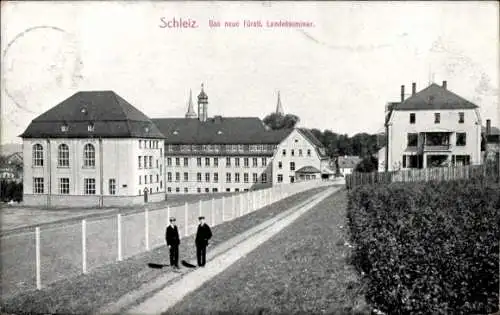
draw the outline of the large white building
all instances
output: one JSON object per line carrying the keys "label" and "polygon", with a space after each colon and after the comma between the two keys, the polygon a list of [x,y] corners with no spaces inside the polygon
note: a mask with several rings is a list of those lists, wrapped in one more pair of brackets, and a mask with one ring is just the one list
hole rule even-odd
{"label": "large white building", "polygon": [[417,93],[416,86],[413,82],[411,96],[405,99],[404,86],[401,87],[401,102],[388,104],[386,115],[386,133],[387,137],[386,164],[386,169],[390,171],[402,169],[435,167],[453,165],[481,164],[481,119],[478,106],[449,91],[445,80],[441,86],[434,83]]}
{"label": "large white building", "polygon": [[[196,114],[190,94],[186,116],[182,118],[163,118],[151,119],[112,91],[90,91],[77,93],[33,120],[23,134],[24,178],[24,205],[63,206],[112,206],[143,203],[163,200],[169,194],[184,194],[234,192],[258,189],[280,183],[292,183],[296,181],[320,179],[323,168],[328,162],[323,146],[308,130],[300,129],[268,130],[258,117],[208,117],[208,97],[202,87],[198,100],[198,110]],[[282,114],[282,105],[278,97],[277,113]]]}

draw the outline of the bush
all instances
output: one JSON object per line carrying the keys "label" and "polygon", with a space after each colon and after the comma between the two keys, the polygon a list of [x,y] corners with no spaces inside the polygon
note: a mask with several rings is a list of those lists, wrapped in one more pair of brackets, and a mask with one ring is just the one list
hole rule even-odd
{"label": "bush", "polygon": [[367,299],[378,309],[393,314],[453,314],[492,313],[498,309],[499,265],[499,233],[500,185],[479,180],[463,181],[415,183],[394,183],[375,187],[363,186],[355,189],[349,193],[348,215],[352,240],[355,245],[354,260],[355,266],[367,274],[368,288]]}
{"label": "bush", "polygon": [[7,202],[11,200],[18,202],[22,201],[23,191],[23,187],[22,183],[18,183],[11,181],[1,180],[0,183],[0,200],[4,202]]}

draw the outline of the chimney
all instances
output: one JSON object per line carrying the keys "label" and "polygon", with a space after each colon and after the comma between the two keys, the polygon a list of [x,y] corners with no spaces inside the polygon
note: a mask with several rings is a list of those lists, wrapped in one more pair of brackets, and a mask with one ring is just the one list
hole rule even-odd
{"label": "chimney", "polygon": [[404,87],[404,85],[401,85],[401,102],[405,101],[404,100],[405,85]]}
{"label": "chimney", "polygon": [[491,133],[491,121],[492,120],[488,119],[486,121],[486,134],[488,137]]}
{"label": "chimney", "polygon": [[414,83],[416,82],[412,83],[412,95],[415,95],[416,93],[416,83]]}
{"label": "chimney", "polygon": [[442,83],[442,87],[445,89],[447,89],[447,81],[443,81]]}

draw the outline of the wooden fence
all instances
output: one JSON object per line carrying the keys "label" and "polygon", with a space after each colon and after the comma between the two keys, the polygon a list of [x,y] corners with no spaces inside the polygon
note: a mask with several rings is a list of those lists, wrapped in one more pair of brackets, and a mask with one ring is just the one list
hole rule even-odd
{"label": "wooden fence", "polygon": [[499,162],[492,162],[487,164],[477,165],[471,165],[435,168],[417,169],[410,169],[401,171],[364,173],[354,172],[346,176],[346,185],[347,189],[351,189],[357,186],[366,185],[385,184],[395,182],[409,182],[432,181],[445,181],[462,179],[481,178],[498,181],[499,179]]}

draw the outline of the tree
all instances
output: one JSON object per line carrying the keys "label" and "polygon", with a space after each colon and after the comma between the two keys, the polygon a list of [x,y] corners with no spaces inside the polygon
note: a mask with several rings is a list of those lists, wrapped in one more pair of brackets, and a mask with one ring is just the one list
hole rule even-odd
{"label": "tree", "polygon": [[356,172],[368,173],[373,172],[378,170],[378,159],[370,155],[361,160],[356,166],[355,169]]}
{"label": "tree", "polygon": [[285,129],[289,129],[294,128],[299,121],[300,120],[298,116],[291,114],[282,115],[274,113],[267,115],[263,120],[264,124],[273,130]]}

